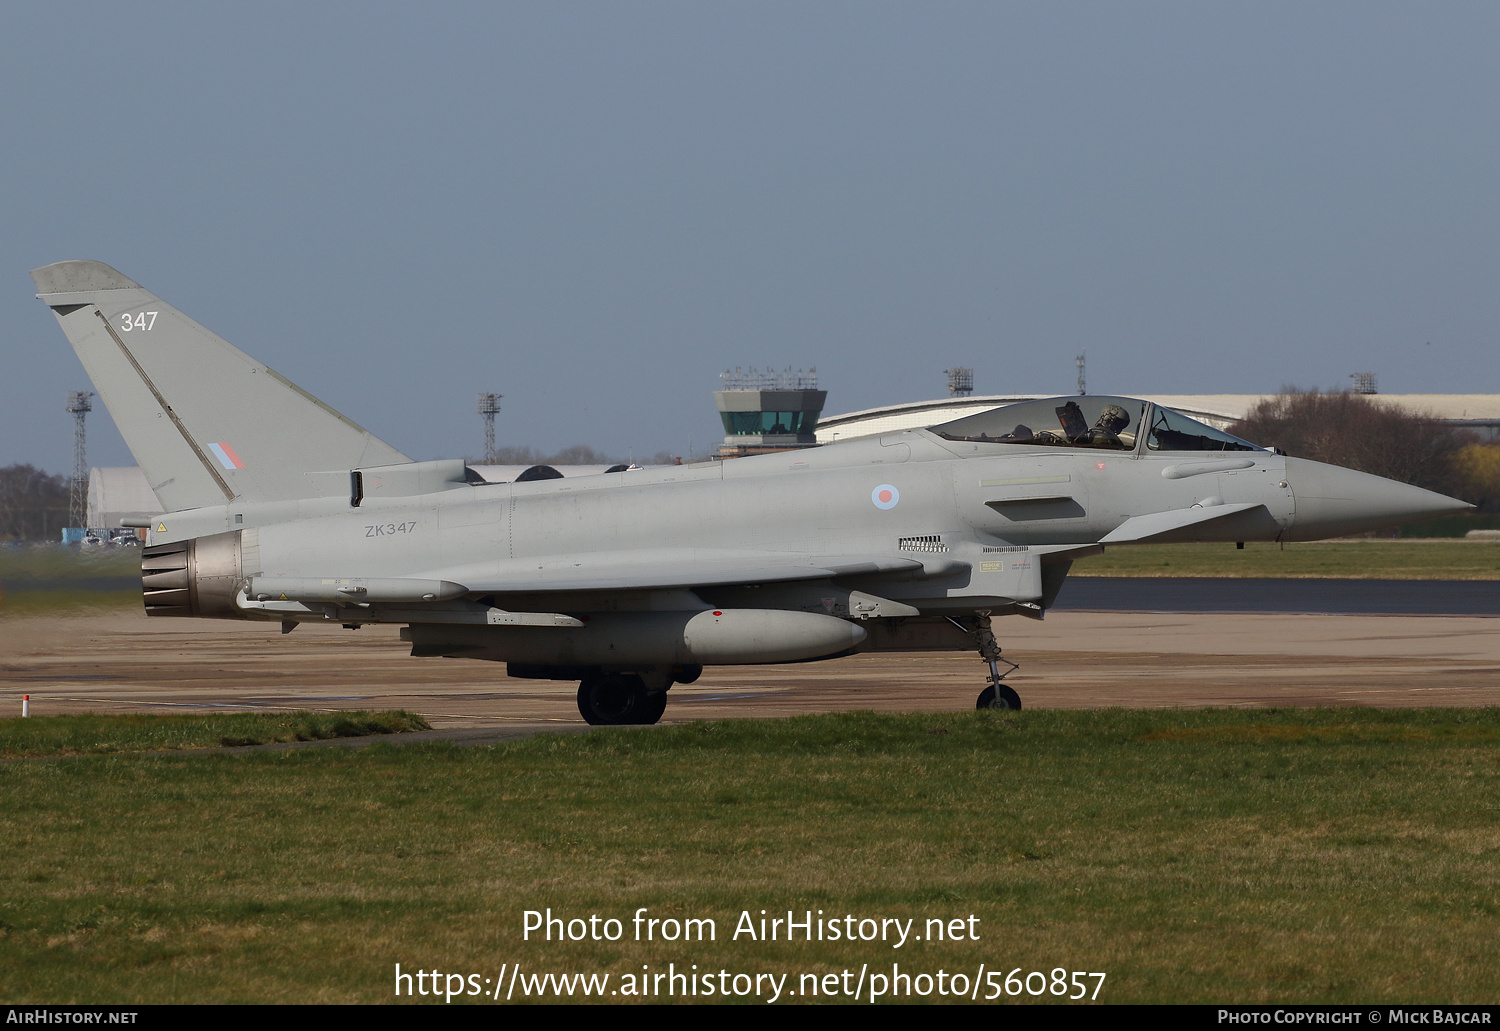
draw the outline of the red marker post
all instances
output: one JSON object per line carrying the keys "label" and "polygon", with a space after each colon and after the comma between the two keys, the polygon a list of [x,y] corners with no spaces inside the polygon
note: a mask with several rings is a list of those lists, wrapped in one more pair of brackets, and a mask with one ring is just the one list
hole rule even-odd
{"label": "red marker post", "polygon": [[29,694],[23,695],[22,717],[24,718],[29,717]]}

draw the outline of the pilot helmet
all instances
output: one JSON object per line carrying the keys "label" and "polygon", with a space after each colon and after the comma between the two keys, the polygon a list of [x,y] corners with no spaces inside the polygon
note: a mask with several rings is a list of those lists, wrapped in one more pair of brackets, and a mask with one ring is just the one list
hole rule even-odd
{"label": "pilot helmet", "polygon": [[1115,404],[1109,404],[1104,407],[1096,423],[1096,427],[1113,432],[1118,432],[1130,424],[1130,415],[1122,406]]}

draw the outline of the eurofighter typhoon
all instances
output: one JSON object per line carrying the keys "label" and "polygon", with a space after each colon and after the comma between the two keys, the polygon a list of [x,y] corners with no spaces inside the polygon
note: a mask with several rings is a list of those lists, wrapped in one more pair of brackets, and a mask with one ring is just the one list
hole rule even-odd
{"label": "eurofighter typhoon", "polygon": [[41,300],[51,308],[168,515],[152,518],[142,571],[147,615],[266,620],[289,632],[302,622],[397,623],[414,656],[450,656],[504,662],[511,677],[579,681],[578,709],[590,724],[655,723],[674,683],[693,683],[705,666],[801,662],[872,651],[974,650],[990,669],[979,707],[1020,708],[1020,698],[1003,681],[992,619],[1005,614],[1042,619],[1075,561],[1114,545],[1175,541],[1306,541],[1467,509],[1465,503],[1393,480],[1281,455],[1141,399],[1077,396],[1012,404],[937,426],[810,449],[696,465],[507,484],[486,484],[460,460],[415,462],[105,264],[67,260],[31,272]]}

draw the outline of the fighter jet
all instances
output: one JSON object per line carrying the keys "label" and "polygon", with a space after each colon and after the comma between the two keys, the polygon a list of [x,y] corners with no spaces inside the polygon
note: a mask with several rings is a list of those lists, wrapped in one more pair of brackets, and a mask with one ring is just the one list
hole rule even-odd
{"label": "fighter jet", "polygon": [[104,263],[66,260],[31,273],[168,515],[151,518],[141,575],[147,615],[266,620],[289,632],[301,623],[400,624],[413,654],[503,661],[510,677],[576,681],[579,713],[593,724],[653,724],[663,715],[671,686],[695,682],[706,666],[802,662],[877,651],[974,650],[989,668],[979,708],[1021,708],[1021,699],[1005,682],[992,620],[1005,614],[1040,619],[1055,601],[1073,562],[1112,546],[1173,541],[1305,541],[1358,532],[1469,508],[1461,501],[1395,481],[1280,454],[1141,399],[1092,395],[1023,402],[922,429],[797,451],[702,464],[503,484],[485,483],[459,460],[415,462]]}

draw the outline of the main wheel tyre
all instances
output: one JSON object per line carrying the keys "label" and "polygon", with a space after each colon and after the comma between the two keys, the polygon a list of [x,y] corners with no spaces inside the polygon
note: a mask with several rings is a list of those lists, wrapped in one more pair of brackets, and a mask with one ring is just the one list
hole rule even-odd
{"label": "main wheel tyre", "polygon": [[639,676],[624,674],[606,674],[585,679],[580,685],[577,698],[579,712],[590,725],[625,725],[639,722],[649,710],[644,682]]}
{"label": "main wheel tyre", "polygon": [[1019,695],[1012,689],[1002,684],[997,690],[994,686],[987,687],[979,696],[976,703],[976,709],[1021,710],[1022,704]]}
{"label": "main wheel tyre", "polygon": [[648,693],[645,697],[645,703],[639,718],[635,722],[639,724],[647,725],[656,724],[664,713],[667,703],[667,692],[662,692]]}

